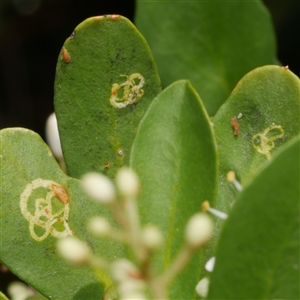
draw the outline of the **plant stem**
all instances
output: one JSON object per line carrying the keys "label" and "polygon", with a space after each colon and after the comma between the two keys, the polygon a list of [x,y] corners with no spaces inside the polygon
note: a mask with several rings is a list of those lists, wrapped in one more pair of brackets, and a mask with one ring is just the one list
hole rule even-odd
{"label": "plant stem", "polygon": [[160,281],[163,286],[167,287],[176,276],[183,270],[190,260],[194,251],[190,248],[186,244],[179,252],[175,259],[173,261],[170,266],[165,272],[165,273],[161,275],[158,279],[158,281]]}
{"label": "plant stem", "polygon": [[141,242],[141,232],[139,216],[137,206],[135,199],[125,199],[124,202],[124,206],[129,224],[129,234],[132,242],[132,246],[131,244],[132,249],[135,253],[139,261],[142,263],[144,262],[147,256],[145,249],[145,248]]}
{"label": "plant stem", "polygon": [[124,215],[124,214],[122,210],[119,203],[116,201],[115,201],[111,204],[111,208],[113,212],[114,216],[116,220],[119,225],[125,228],[128,228],[129,224],[128,225],[128,221]]}

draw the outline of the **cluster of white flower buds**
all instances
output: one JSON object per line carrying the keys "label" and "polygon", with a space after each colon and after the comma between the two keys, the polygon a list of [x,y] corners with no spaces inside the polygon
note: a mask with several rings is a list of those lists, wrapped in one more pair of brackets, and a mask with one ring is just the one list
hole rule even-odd
{"label": "cluster of white flower buds", "polygon": [[135,255],[135,260],[139,267],[136,267],[133,263],[126,259],[119,259],[110,263],[92,253],[91,249],[83,242],[74,237],[68,237],[59,241],[57,245],[58,253],[68,261],[81,265],[90,265],[104,269],[110,273],[116,284],[120,299],[147,299],[149,295],[157,299],[167,299],[167,288],[170,283],[186,266],[195,252],[209,241],[213,232],[213,224],[211,219],[206,213],[202,212],[197,213],[188,220],[185,231],[185,243],[166,271],[162,274],[158,276],[153,272],[151,262],[152,255],[161,248],[164,243],[164,238],[162,232],[155,226],[149,223],[145,226],[141,226],[138,213],[137,200],[140,190],[140,182],[138,177],[134,171],[128,168],[122,168],[117,172],[115,180],[116,185],[108,178],[101,174],[95,172],[84,175],[82,179],[83,187],[89,197],[95,201],[110,206],[118,226],[116,227],[112,226],[106,218],[98,216],[93,217],[88,224],[88,230],[97,237],[104,238],[109,238],[122,243],[130,247]]}

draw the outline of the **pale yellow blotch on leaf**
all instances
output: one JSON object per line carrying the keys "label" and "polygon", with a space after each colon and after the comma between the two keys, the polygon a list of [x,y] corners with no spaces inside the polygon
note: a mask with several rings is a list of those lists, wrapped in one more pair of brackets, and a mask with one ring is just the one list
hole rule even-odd
{"label": "pale yellow blotch on leaf", "polygon": [[[266,156],[269,161],[271,158],[271,151],[275,146],[275,145],[274,141],[278,140],[284,136],[284,131],[281,125],[272,125],[267,128],[261,133],[257,134],[252,137],[253,146],[256,150],[258,152]],[[270,136],[271,131],[277,131],[278,133],[279,134],[272,135]],[[267,137],[268,133],[270,137]]]}
{"label": "pale yellow blotch on leaf", "polygon": [[[136,103],[144,94],[144,90],[141,88],[144,86],[145,80],[144,78],[141,74],[137,73],[133,73],[135,74],[127,75],[119,75],[127,78],[127,80],[121,84],[115,83],[112,86],[111,92],[110,103],[113,107],[119,108],[123,108],[127,106]],[[119,89],[123,92],[121,96],[118,94],[120,94]]]}
{"label": "pale yellow blotch on leaf", "polygon": [[[53,181],[49,180],[45,180],[38,178],[28,184],[20,197],[20,205],[21,213],[29,223],[29,232],[32,238],[37,241],[42,241],[47,238],[49,234],[56,238],[61,238],[74,234],[69,227],[68,222],[70,207],[69,201],[70,201],[68,194],[64,187]],[[40,197],[35,199],[32,195],[35,190],[41,188],[45,190],[45,197]],[[60,231],[53,226],[57,223],[62,223],[64,230]],[[54,207],[55,201],[58,201],[64,206],[55,210]],[[33,201],[35,209],[33,210],[29,208],[29,202]],[[36,231],[39,227],[38,233]]]}

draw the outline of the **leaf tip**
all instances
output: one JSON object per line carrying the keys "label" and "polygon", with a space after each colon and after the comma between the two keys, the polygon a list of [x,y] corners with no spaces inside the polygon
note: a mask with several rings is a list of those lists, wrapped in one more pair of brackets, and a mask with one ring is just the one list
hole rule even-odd
{"label": "leaf tip", "polygon": [[113,14],[111,15],[107,15],[107,18],[113,20],[117,20],[121,18],[122,16],[117,14]]}

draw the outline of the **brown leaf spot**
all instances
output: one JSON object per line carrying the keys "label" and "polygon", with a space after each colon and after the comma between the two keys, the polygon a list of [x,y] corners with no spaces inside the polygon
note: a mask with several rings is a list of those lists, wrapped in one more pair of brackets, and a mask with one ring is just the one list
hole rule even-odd
{"label": "brown leaf spot", "polygon": [[239,126],[238,121],[236,116],[234,116],[231,120],[231,126],[234,130],[234,135],[237,136],[239,135]]}
{"label": "brown leaf spot", "polygon": [[66,63],[70,63],[71,59],[71,57],[69,53],[65,47],[63,47],[62,50],[62,60]]}
{"label": "brown leaf spot", "polygon": [[59,185],[54,184],[53,183],[51,187],[54,192],[56,197],[64,204],[70,203],[69,202],[69,196],[65,188]]}

